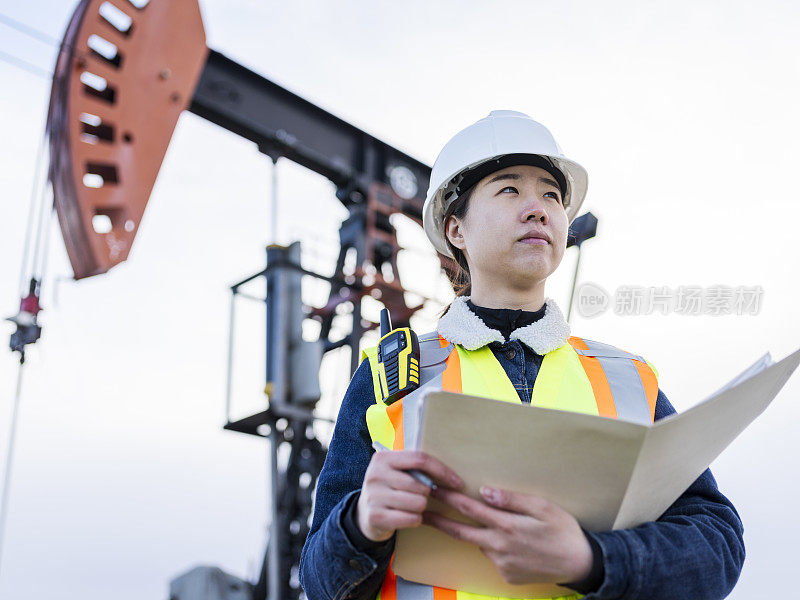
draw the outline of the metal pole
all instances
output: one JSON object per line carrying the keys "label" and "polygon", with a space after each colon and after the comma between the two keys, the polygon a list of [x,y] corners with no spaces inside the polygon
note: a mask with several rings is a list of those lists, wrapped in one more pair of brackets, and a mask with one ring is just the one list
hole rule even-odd
{"label": "metal pole", "polygon": [[230,417],[232,386],[233,353],[234,347],[234,320],[236,293],[235,289],[231,289],[231,296],[230,305],[229,328],[228,361],[227,370],[226,392],[225,411],[226,424],[230,422]]}
{"label": "metal pole", "polygon": [[574,296],[580,262],[581,254],[581,247],[579,244],[577,247],[578,253],[574,271],[569,303],[567,321],[569,325],[570,322],[572,309],[574,300]]}
{"label": "metal pole", "polygon": [[8,441],[8,445],[4,475],[4,480],[2,494],[2,498],[0,501],[0,573],[2,570],[2,556],[5,528],[5,524],[8,511],[9,494],[17,425],[20,400],[22,375],[24,360],[24,355],[21,356],[16,393],[12,413],[11,426]]}
{"label": "metal pole", "polygon": [[281,582],[280,566],[281,548],[280,521],[278,508],[279,500],[278,483],[279,479],[278,458],[278,448],[280,441],[277,427],[272,427],[269,446],[271,478],[270,482],[271,494],[271,518],[269,543],[268,582],[268,600],[280,600],[281,594]]}
{"label": "metal pole", "polygon": [[[271,269],[269,267],[290,259],[289,249],[273,244],[267,248],[267,261],[266,322],[267,326],[266,379],[270,387],[270,403],[283,404],[288,403],[288,354],[289,274],[285,268],[279,266]],[[282,436],[273,422],[270,436],[271,518],[268,566],[268,600],[280,600],[283,580],[281,575],[282,525],[279,510],[279,478],[278,451]]]}
{"label": "metal pole", "polygon": [[270,243],[275,244],[280,243],[277,237],[278,227],[278,186],[277,167],[278,157],[276,156],[272,158],[271,181],[271,202],[270,211],[271,215],[270,232]]}

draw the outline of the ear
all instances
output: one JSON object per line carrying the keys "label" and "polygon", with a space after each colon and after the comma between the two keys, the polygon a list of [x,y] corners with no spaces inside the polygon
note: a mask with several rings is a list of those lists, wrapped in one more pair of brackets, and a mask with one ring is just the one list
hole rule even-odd
{"label": "ear", "polygon": [[463,236],[463,222],[457,217],[451,214],[445,226],[445,235],[453,246],[463,251],[467,248]]}

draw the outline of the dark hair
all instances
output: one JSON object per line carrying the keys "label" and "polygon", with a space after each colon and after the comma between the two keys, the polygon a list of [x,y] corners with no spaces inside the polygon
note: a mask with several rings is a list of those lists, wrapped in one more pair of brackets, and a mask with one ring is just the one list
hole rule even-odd
{"label": "dark hair", "polygon": [[[454,216],[460,219],[464,219],[469,207],[469,202],[476,186],[473,185],[459,196],[450,204],[445,212],[443,219],[443,233],[446,245],[455,259],[453,269],[444,269],[457,296],[467,296],[471,295],[471,281],[468,263],[463,252],[452,244],[446,235],[447,223],[450,216]],[[449,310],[450,304],[442,312],[440,316]]]}

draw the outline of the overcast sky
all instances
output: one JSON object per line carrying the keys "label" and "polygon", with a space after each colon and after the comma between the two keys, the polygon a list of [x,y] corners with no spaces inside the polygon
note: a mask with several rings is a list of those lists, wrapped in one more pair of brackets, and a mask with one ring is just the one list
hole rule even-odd
{"label": "overcast sky", "polygon": [[[200,2],[209,46],[430,165],[449,136],[495,109],[518,109],[549,126],[565,152],[589,171],[589,192],[583,208],[599,217],[598,236],[584,245],[579,281],[593,283],[612,293],[625,286],[761,286],[758,314],[700,315],[572,315],[572,333],[616,345],[647,357],[660,371],[660,387],[679,410],[688,409],[768,350],[778,360],[800,346],[796,228],[800,214],[795,178],[800,155],[798,6],[791,2],[588,2],[269,2],[265,0],[206,0]],[[223,431],[229,285],[261,269],[269,236],[270,162],[251,144],[188,112],[181,117],[128,261],[102,276],[75,282],[55,220],[42,305],[43,338],[29,353],[24,372],[17,447],[0,585],[2,598],[166,599],[169,580],[197,564],[213,565],[253,580],[262,557],[267,521],[266,446],[258,439]],[[796,515],[800,378],[795,374],[770,407],[711,466],[723,492],[732,499],[744,521],[747,561],[732,598],[747,600],[784,584],[796,567],[800,529]],[[15,315],[27,213],[50,81],[0,61],[1,316]],[[332,270],[338,225],[346,215],[327,180],[283,160],[279,165],[280,242],[303,239],[306,264]],[[264,319],[259,304],[241,303],[234,388],[237,414],[256,412],[263,402]],[[432,251],[420,231],[406,228],[401,237],[409,246],[404,284],[448,301]],[[70,1],[0,1],[0,12],[60,39],[75,2]],[[0,50],[51,71],[56,50],[0,24]],[[4,453],[18,368],[16,356],[7,351],[0,358],[0,452]],[[347,355],[326,358],[320,413],[334,414],[346,385]],[[571,248],[546,289],[566,313],[575,254]],[[435,305],[413,323],[421,332],[433,329]],[[309,300],[325,291],[308,287]]]}

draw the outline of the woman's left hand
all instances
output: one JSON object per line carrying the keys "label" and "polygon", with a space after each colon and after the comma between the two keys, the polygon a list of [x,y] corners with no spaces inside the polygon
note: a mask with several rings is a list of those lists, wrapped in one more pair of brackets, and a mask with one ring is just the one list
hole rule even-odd
{"label": "woman's left hand", "polygon": [[441,488],[431,495],[480,524],[476,526],[453,520],[431,511],[423,512],[423,523],[434,527],[460,540],[477,545],[494,564],[505,581],[512,584],[535,583],[562,583],[579,581],[588,576],[592,565],[592,551],[588,541],[575,518],[555,504],[540,497],[483,487],[481,491],[485,503],[458,492]]}

